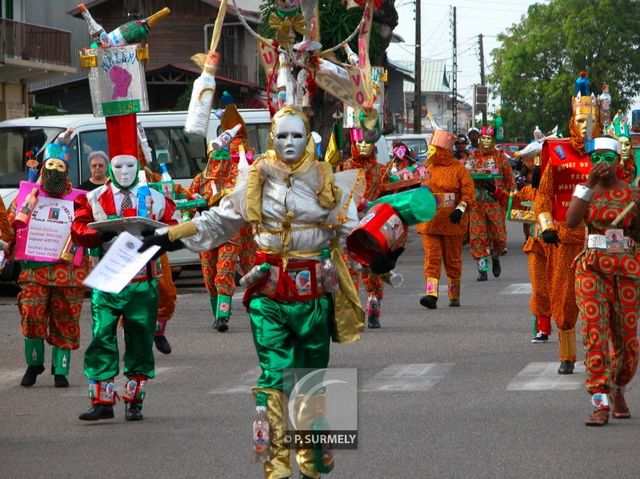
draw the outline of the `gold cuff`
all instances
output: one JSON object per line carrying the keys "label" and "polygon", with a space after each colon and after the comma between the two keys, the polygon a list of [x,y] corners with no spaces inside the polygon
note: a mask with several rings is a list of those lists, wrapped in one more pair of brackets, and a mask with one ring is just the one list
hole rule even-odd
{"label": "gold cuff", "polygon": [[195,235],[197,231],[196,225],[192,221],[188,221],[169,228],[168,232],[168,236],[169,240],[173,242],[177,240]]}
{"label": "gold cuff", "polygon": [[554,223],[551,215],[549,212],[545,212],[538,215],[538,222],[540,226],[542,232],[550,230],[555,230]]}

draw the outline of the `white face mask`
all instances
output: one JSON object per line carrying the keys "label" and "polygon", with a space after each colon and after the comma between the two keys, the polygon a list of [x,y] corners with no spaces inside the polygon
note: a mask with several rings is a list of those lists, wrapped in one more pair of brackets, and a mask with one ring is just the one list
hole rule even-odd
{"label": "white face mask", "polygon": [[305,151],[308,140],[308,135],[302,120],[294,115],[286,115],[276,119],[274,129],[273,146],[279,158],[283,161],[289,163],[294,163],[301,159]]}
{"label": "white face mask", "polygon": [[127,188],[133,184],[137,176],[137,158],[131,155],[117,155],[111,159],[111,167],[113,176],[116,182],[122,187]]}

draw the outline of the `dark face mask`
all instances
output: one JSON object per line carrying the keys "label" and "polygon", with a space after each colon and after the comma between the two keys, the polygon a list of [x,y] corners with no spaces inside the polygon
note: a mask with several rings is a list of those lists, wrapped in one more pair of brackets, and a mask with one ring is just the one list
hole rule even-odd
{"label": "dark face mask", "polygon": [[60,196],[64,194],[66,190],[67,178],[66,172],[44,168],[42,171],[42,186],[44,191],[51,195],[55,195]]}

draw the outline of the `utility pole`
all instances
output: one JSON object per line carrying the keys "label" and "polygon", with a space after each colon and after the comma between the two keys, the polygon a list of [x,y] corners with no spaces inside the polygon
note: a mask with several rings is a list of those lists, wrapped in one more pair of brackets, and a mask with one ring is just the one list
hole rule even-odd
{"label": "utility pole", "polygon": [[415,28],[415,47],[414,70],[414,108],[413,131],[415,133],[421,133],[421,10],[420,6],[421,0],[415,0],[415,13],[416,17]]}
{"label": "utility pole", "polygon": [[[485,84],[484,57],[483,46],[483,35],[479,33],[479,49],[480,69],[480,73],[481,85],[484,86]],[[482,110],[482,124],[486,126],[486,110]]]}
{"label": "utility pole", "polygon": [[457,134],[458,129],[457,122],[458,118],[457,111],[457,35],[456,28],[457,30],[456,15],[456,7],[454,6],[452,10],[452,36],[453,34],[452,42],[453,46],[452,87],[452,133]]}

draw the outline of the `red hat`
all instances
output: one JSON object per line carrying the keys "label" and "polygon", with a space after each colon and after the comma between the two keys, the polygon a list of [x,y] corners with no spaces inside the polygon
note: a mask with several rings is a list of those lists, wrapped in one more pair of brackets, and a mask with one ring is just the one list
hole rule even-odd
{"label": "red hat", "polygon": [[483,126],[481,129],[481,133],[480,131],[481,136],[488,136],[493,137],[494,135],[494,127],[492,126]]}
{"label": "red hat", "polygon": [[456,135],[450,132],[443,130],[434,130],[430,141],[430,145],[440,147],[446,149],[452,149],[456,139]]}

